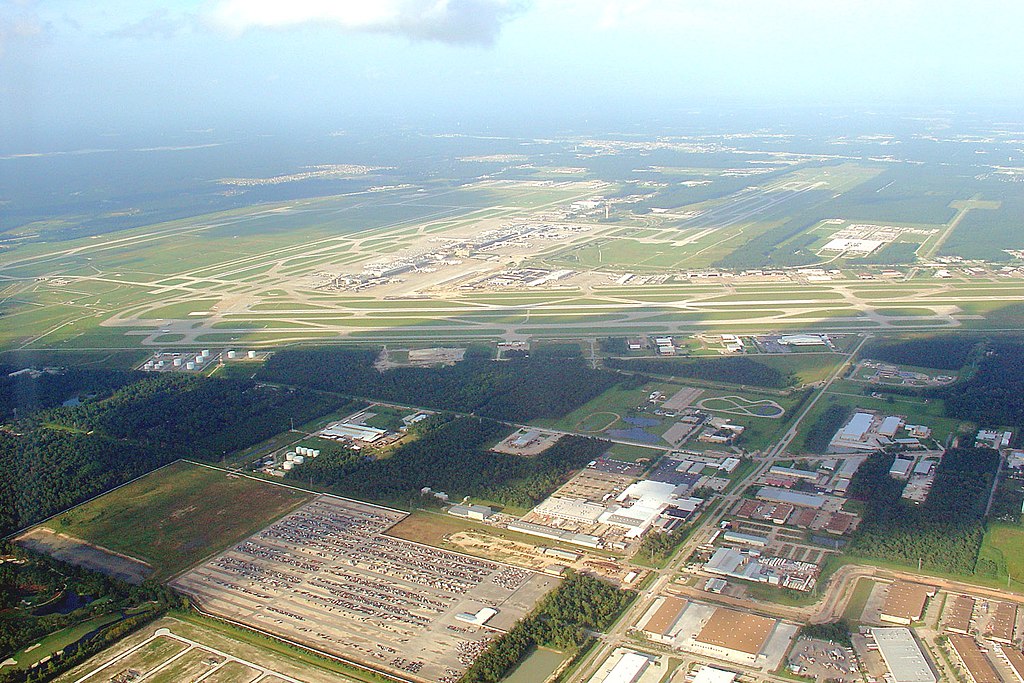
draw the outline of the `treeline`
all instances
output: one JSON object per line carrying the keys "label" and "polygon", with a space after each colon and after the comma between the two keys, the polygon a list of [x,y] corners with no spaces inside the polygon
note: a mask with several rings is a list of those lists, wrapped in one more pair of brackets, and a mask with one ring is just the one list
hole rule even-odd
{"label": "treeline", "polygon": [[532,613],[522,619],[507,633],[496,639],[474,662],[460,679],[460,683],[497,683],[536,647],[549,647],[570,653],[577,651],[586,641],[588,630],[604,631],[611,627],[617,617],[630,603],[635,596],[634,592],[617,589],[598,579],[586,575],[571,573],[560,586],[546,596]]}
{"label": "treeline", "polygon": [[279,352],[270,358],[258,376],[266,381],[303,386],[350,395],[479,415],[496,419],[523,422],[539,418],[560,417],[601,394],[620,379],[615,373],[591,369],[579,358],[547,357],[525,357],[504,361],[470,358],[451,366],[439,368],[397,368],[381,373],[372,366],[377,352],[369,350],[332,349],[311,349]]}
{"label": "treeline", "polygon": [[852,409],[847,406],[834,404],[827,407],[818,417],[807,433],[804,443],[805,450],[811,453],[825,453],[832,438],[849,416]]}
{"label": "treeline", "polygon": [[783,389],[796,385],[796,378],[777,369],[746,357],[704,358],[698,359],[664,358],[624,359],[610,358],[605,361],[606,366],[616,369],[734,384],[759,386],[768,388]]}
{"label": "treeline", "polygon": [[822,624],[805,624],[801,626],[798,635],[802,637],[827,641],[839,644],[848,647],[852,647],[851,631],[851,624],[845,619],[841,619],[836,621]]}
{"label": "treeline", "polygon": [[864,519],[847,549],[853,554],[916,566],[919,562],[926,569],[962,574],[973,573],[984,533],[983,520],[988,497],[999,459],[997,451],[981,448],[959,448],[947,451],[940,464],[930,493],[924,505],[914,505],[900,498],[904,484],[887,474],[895,457],[892,453],[878,453],[869,457],[856,473],[849,488],[849,495],[866,503]]}
{"label": "treeline", "polygon": [[336,493],[361,499],[397,504],[418,500],[421,487],[427,486],[459,497],[469,495],[516,507],[530,507],[539,502],[563,481],[567,473],[581,467],[601,454],[608,447],[606,442],[583,437],[565,436],[543,453],[530,458],[491,452],[488,448],[511,431],[509,427],[493,420],[472,417],[452,418],[436,416],[421,437],[382,459],[368,459],[350,451],[325,452],[291,475],[331,489]]}
{"label": "treeline", "polygon": [[289,428],[291,417],[299,424],[343,406],[344,398],[318,392],[292,390],[241,380],[222,380],[166,374],[137,381],[113,392],[110,396],[78,405],[39,411],[0,431],[0,534],[8,534],[184,456],[213,462],[236,450],[248,447]]}
{"label": "treeline", "polygon": [[9,374],[22,368],[0,364],[0,420],[7,420],[16,417],[25,417],[39,410],[58,406],[69,400],[93,395],[105,396],[141,377],[142,373],[127,371],[73,368],[46,371],[36,378],[27,373],[13,376]]}
{"label": "treeline", "polygon": [[972,351],[978,346],[978,341],[967,336],[949,334],[902,340],[887,340],[881,339],[869,341],[860,352],[860,358],[872,359],[890,363],[954,371],[958,371],[970,362]]}
{"label": "treeline", "polygon": [[[56,631],[105,614],[118,613],[125,617],[105,627],[78,644],[64,648],[64,655],[33,671],[0,670],[0,683],[10,683],[35,680],[47,680],[113,643],[126,634],[180,602],[171,589],[152,583],[136,586],[32,552],[11,544],[2,544],[0,554],[12,560],[0,564],[0,659],[5,659],[22,648]],[[89,598],[86,604],[62,614],[23,605],[21,601],[24,596],[61,596],[69,592]],[[131,615],[124,614],[130,609]]]}
{"label": "treeline", "polygon": [[0,431],[0,535],[5,535],[66,509],[173,460],[175,456],[167,451],[141,448],[137,443],[116,440],[103,435],[40,428],[21,435]]}
{"label": "treeline", "polygon": [[989,344],[975,372],[966,381],[958,382],[942,392],[947,416],[993,426],[1005,425],[1021,427],[1024,423],[1024,343],[1013,341],[996,341]]}
{"label": "treeline", "polygon": [[689,536],[692,530],[692,524],[670,531],[650,531],[645,534],[637,551],[634,556],[635,561],[645,561],[653,565],[659,566],[672,557],[682,544]]}

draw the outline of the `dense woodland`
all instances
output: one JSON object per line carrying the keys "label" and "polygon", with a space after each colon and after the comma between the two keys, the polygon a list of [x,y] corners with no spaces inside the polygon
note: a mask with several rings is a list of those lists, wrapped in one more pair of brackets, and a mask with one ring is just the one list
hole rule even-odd
{"label": "dense woodland", "polygon": [[970,361],[972,353],[977,346],[979,340],[962,335],[949,334],[918,338],[899,340],[876,339],[866,343],[860,353],[860,357],[883,361],[889,363],[954,371],[958,371]]}
{"label": "dense woodland", "polygon": [[965,381],[959,382],[944,393],[946,411],[949,416],[964,420],[969,420],[982,425],[998,426],[1002,425],[1020,427],[1024,425],[1024,346],[1021,342],[1000,340],[989,344],[975,372]]}
{"label": "dense woodland", "polygon": [[796,378],[750,358],[738,357],[706,358],[697,359],[685,358],[658,358],[624,359],[610,358],[604,362],[610,368],[661,375],[778,389],[787,388],[796,384]]}
{"label": "dense woodland", "polygon": [[181,457],[214,461],[237,449],[245,448],[287,429],[292,417],[298,425],[342,406],[346,400],[320,392],[300,391],[260,385],[252,381],[222,380],[166,374],[133,382],[100,399],[84,401],[81,405],[40,410],[0,431],[0,534],[6,534],[42,519]]}
{"label": "dense woodland", "polygon": [[601,454],[609,445],[604,441],[567,435],[541,454],[530,458],[491,452],[487,449],[511,431],[509,427],[493,420],[467,417],[457,418],[437,416],[424,426],[422,435],[384,459],[374,460],[340,449],[326,453],[304,465],[301,472],[293,475],[326,487],[342,495],[394,504],[407,504],[418,499],[423,486],[449,493],[453,498],[468,495],[505,505],[528,507],[535,505],[563,481],[568,473],[583,466]]}
{"label": "dense woodland", "polygon": [[840,427],[844,424],[852,411],[850,407],[838,404],[834,404],[827,407],[818,417],[808,430],[804,442],[805,450],[811,453],[825,453],[832,438]]}
{"label": "dense woodland", "polygon": [[568,653],[575,653],[587,640],[587,630],[607,630],[635,596],[634,592],[621,590],[590,576],[571,573],[560,586],[546,596],[532,613],[518,622],[509,632],[495,640],[476,660],[461,678],[459,683],[496,683],[538,646],[549,647]]}
{"label": "dense woodland", "polygon": [[381,373],[373,367],[377,352],[369,350],[327,349],[281,351],[273,355],[258,375],[262,380],[338,392],[349,395],[479,415],[496,419],[523,422],[539,418],[560,417],[601,394],[621,379],[615,373],[590,369],[580,358],[548,357],[528,357],[504,361],[470,358],[451,366],[436,368],[397,368]]}
{"label": "dense woodland", "polygon": [[[0,660],[4,660],[12,654],[48,634],[104,614],[118,614],[125,618],[104,628],[76,647],[66,648],[64,656],[53,661],[50,665],[32,673],[9,670],[0,671],[0,683],[12,683],[16,681],[47,680],[55,673],[85,659],[178,602],[171,590],[155,584],[135,586],[31,552],[11,544],[1,544],[0,550]],[[65,603],[66,596],[78,596],[81,605],[76,608],[71,603],[62,611],[54,608]]]}
{"label": "dense woodland", "polygon": [[126,371],[74,368],[59,369],[54,371],[43,372],[39,377],[33,377],[27,373],[11,377],[11,373],[23,369],[0,364],[0,420],[7,420],[17,417],[23,417],[42,409],[56,407],[68,401],[90,396],[106,396],[118,389],[142,377],[142,373]]}
{"label": "dense woodland", "polygon": [[961,574],[973,574],[984,531],[983,520],[999,457],[996,451],[983,448],[958,448],[947,451],[940,464],[930,493],[924,505],[914,505],[900,498],[904,484],[887,474],[896,455],[890,453],[878,453],[870,457],[858,470],[849,488],[850,496],[866,503],[865,518],[848,548],[852,554],[879,559],[916,567],[919,561],[924,569]]}

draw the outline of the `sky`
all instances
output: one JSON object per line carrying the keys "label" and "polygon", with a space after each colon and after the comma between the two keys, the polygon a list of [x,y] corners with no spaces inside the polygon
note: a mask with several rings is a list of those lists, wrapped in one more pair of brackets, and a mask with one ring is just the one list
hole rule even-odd
{"label": "sky", "polygon": [[483,122],[502,119],[614,117],[634,121],[676,110],[724,107],[1020,107],[1024,102],[1024,53],[1018,34],[1024,23],[1024,2],[1009,0],[88,0],[0,0],[0,124],[9,134],[40,142],[69,131],[140,130],[185,130],[232,126],[341,126],[351,120]]}

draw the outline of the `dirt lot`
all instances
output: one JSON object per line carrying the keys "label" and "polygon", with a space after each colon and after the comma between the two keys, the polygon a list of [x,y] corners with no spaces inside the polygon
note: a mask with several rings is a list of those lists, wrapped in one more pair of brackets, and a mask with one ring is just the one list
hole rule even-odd
{"label": "dirt lot", "polygon": [[153,568],[144,562],[113,551],[63,534],[59,534],[44,527],[35,527],[14,539],[18,544],[36,552],[42,553],[71,564],[100,572],[109,576],[135,584],[140,584],[153,573]]}

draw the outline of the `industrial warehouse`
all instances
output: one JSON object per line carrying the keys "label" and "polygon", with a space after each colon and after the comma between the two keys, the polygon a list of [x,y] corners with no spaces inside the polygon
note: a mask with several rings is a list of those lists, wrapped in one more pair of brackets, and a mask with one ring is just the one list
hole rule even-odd
{"label": "industrial warehouse", "polygon": [[519,520],[509,523],[508,529],[585,546],[624,550],[630,548],[650,529],[672,530],[693,518],[704,503],[703,499],[688,496],[691,486],[653,480],[636,481],[631,476],[586,468]]}
{"label": "industrial warehouse", "polygon": [[675,596],[661,596],[655,600],[637,622],[635,628],[650,640],[673,648],[748,666],[768,669],[778,665],[796,631],[796,626],[771,618],[691,601]]}
{"label": "industrial warehouse", "polygon": [[267,528],[173,581],[174,586],[188,594],[203,610],[346,659],[373,666],[418,681],[456,680],[500,629],[506,629],[531,610],[539,599],[557,584],[558,579],[519,568],[389,537],[383,533],[406,515],[400,511],[322,495]]}

